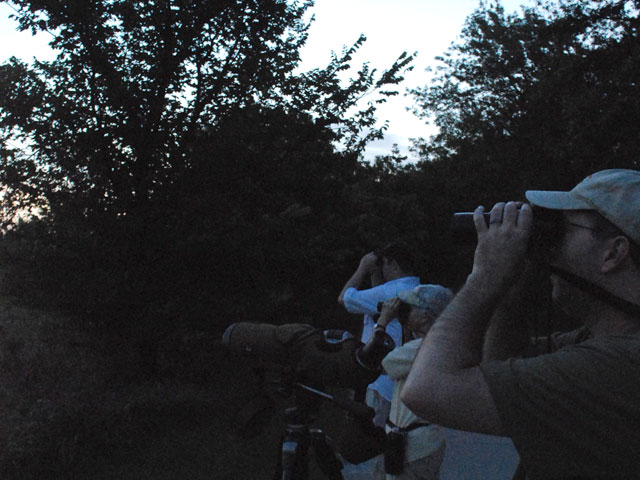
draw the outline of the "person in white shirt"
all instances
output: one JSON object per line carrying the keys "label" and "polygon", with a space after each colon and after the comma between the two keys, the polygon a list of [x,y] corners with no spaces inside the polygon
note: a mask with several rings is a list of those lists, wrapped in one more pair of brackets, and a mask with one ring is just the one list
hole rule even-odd
{"label": "person in white shirt", "polygon": [[[344,306],[349,313],[364,314],[361,342],[366,343],[372,336],[378,312],[378,304],[396,296],[401,291],[413,288],[420,283],[420,278],[415,275],[414,258],[408,246],[403,242],[393,242],[380,249],[363,256],[356,270],[345,284],[337,301]],[[384,374],[367,387],[365,399],[355,399],[359,401],[363,400],[375,410],[374,424],[383,428],[390,412],[394,381]],[[342,473],[345,480],[371,479],[378,459],[374,458],[356,465],[346,462]],[[387,332],[398,346],[402,343],[402,327],[396,318],[387,325]]]}
{"label": "person in white shirt", "polygon": [[[378,250],[366,254],[362,258],[357,269],[345,284],[337,301],[345,307],[349,313],[364,314],[364,322],[361,340],[364,344],[371,338],[375,322],[374,318],[378,315],[378,304],[396,296],[402,291],[411,289],[420,284],[420,278],[414,274],[414,258],[405,242],[393,242]],[[369,386],[366,395],[366,403],[377,411],[373,422],[379,426],[383,426],[388,416],[393,390],[393,381],[386,375],[382,375]],[[402,343],[402,327],[396,318],[387,325],[387,332],[398,346]]]}

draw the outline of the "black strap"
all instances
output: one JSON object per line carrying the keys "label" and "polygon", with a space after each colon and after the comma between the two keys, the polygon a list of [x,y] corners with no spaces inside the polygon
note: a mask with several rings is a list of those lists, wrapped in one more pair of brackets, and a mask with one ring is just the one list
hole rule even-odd
{"label": "black strap", "polygon": [[577,275],[548,264],[541,265],[551,273],[555,274],[570,283],[582,290],[596,297],[614,307],[622,311],[640,319],[640,305],[636,304],[617,296],[603,288],[588,281],[582,278]]}
{"label": "black strap", "polygon": [[402,432],[408,432],[414,430],[418,428],[425,427],[431,425],[430,423],[421,421],[416,421],[405,427],[399,427],[392,422],[388,419],[387,418],[386,425],[392,428],[394,428]]}

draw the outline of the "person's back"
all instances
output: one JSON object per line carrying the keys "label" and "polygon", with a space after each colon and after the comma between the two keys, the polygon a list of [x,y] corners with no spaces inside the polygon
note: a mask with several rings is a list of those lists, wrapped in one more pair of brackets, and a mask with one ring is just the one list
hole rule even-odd
{"label": "person's back", "polygon": [[501,362],[488,362],[482,366],[494,399],[503,417],[511,426],[510,434],[521,455],[521,462],[527,468],[514,479],[575,478],[640,478],[640,465],[637,454],[640,450],[640,384],[629,379],[640,378],[640,332],[593,337],[581,330],[555,336],[550,345],[552,353],[531,358],[511,360],[508,364]]}

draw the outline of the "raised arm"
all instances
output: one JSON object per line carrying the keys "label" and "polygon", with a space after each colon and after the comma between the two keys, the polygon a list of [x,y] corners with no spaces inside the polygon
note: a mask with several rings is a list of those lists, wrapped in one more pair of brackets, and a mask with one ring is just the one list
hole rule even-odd
{"label": "raised arm", "polygon": [[478,239],[473,268],[464,286],[436,321],[423,341],[402,392],[402,401],[419,416],[431,422],[458,429],[500,435],[504,431],[492,398],[479,366],[481,359],[484,337],[489,321],[496,308],[521,269],[532,220],[532,209],[526,205],[519,209],[511,202],[507,204],[496,204],[491,212],[490,226],[486,225],[483,218],[483,207],[476,209],[474,216]]}
{"label": "raised arm", "polygon": [[482,355],[482,361],[503,360],[521,356],[531,350],[531,335],[535,325],[546,307],[543,303],[541,283],[545,281],[541,279],[539,267],[531,262],[526,262],[525,266],[517,281],[509,289],[491,316],[484,340]]}
{"label": "raised arm", "polygon": [[372,251],[363,256],[358,267],[351,277],[347,281],[341,291],[338,298],[338,303],[344,305],[344,296],[346,291],[350,288],[355,288],[359,290],[370,284],[372,275],[374,275],[378,269],[377,264],[377,257]]}

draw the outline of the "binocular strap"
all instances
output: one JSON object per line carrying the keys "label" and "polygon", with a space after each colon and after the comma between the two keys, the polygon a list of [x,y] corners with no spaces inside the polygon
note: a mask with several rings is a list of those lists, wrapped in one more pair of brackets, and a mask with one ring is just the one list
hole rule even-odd
{"label": "binocular strap", "polygon": [[581,290],[592,295],[614,307],[639,319],[640,319],[640,305],[631,302],[615,295],[607,290],[584,279],[575,274],[566,271],[554,266],[544,263],[543,268],[577,287]]}

